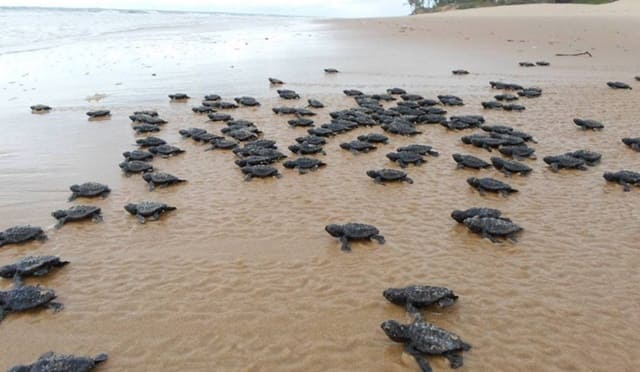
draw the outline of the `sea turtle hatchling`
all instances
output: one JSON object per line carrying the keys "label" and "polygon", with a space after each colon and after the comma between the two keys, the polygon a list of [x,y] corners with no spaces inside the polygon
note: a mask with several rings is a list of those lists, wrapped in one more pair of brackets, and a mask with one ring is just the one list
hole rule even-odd
{"label": "sea turtle hatchling", "polygon": [[454,75],[467,75],[470,73],[466,70],[462,69],[455,69],[457,70],[453,70],[452,73]]}
{"label": "sea turtle hatchling", "polygon": [[233,99],[238,103],[238,104],[251,107],[260,106],[260,104],[255,98],[246,96],[241,96],[243,97],[237,97]]}
{"label": "sea turtle hatchling", "polygon": [[125,210],[136,217],[141,224],[143,224],[149,219],[154,220],[158,220],[162,214],[166,213],[170,211],[176,210],[176,207],[170,206],[166,204],[150,201],[143,201],[136,204],[132,203],[127,204],[124,208]]}
{"label": "sea turtle hatchling", "polygon": [[405,90],[401,88],[393,87],[395,88],[390,88],[386,90],[388,94],[395,95],[400,95],[407,94],[406,90]]}
{"label": "sea turtle hatchling", "polygon": [[110,116],[110,111],[108,110],[96,110],[94,111],[90,111],[86,113],[87,117],[88,115],[90,119],[97,118],[104,118]]}
{"label": "sea turtle hatchling", "polygon": [[515,161],[504,160],[504,159],[497,157],[491,157],[491,162],[496,169],[500,171],[507,176],[511,176],[511,174],[516,173],[524,176],[532,172],[532,168],[522,163]]}
{"label": "sea turtle hatchling", "polygon": [[597,121],[588,119],[583,119],[575,118],[574,121],[575,124],[585,130],[600,130],[604,128],[603,124]]}
{"label": "sea turtle hatchling", "polygon": [[173,101],[186,100],[191,98],[186,94],[184,93],[175,93],[173,94],[169,94],[168,97]]}
{"label": "sea turtle hatchling", "polygon": [[632,138],[628,137],[626,138],[622,138],[622,142],[629,147],[635,151],[640,152],[640,137],[638,137]]}
{"label": "sea turtle hatchling", "polygon": [[79,221],[87,219],[91,219],[95,222],[102,222],[101,209],[95,206],[81,205],[76,205],[64,210],[58,210],[51,213],[53,217],[58,220],[58,222],[55,227],[59,229],[67,222]]}
{"label": "sea turtle hatchling", "polygon": [[457,153],[452,155],[453,159],[457,164],[458,169],[464,168],[479,169],[487,168],[491,167],[491,164],[481,159],[471,155],[466,155]]}
{"label": "sea turtle hatchling", "polygon": [[513,146],[508,145],[504,146],[500,146],[498,150],[501,154],[515,158],[517,160],[521,160],[527,158],[534,159],[536,158],[535,153],[535,149],[531,148],[526,145],[517,145]]}
{"label": "sea turtle hatchling", "polygon": [[342,149],[350,151],[355,154],[360,153],[367,153],[378,148],[375,145],[371,144],[373,143],[357,140],[349,142],[339,144]]}
{"label": "sea turtle hatchling", "polygon": [[409,145],[397,148],[396,151],[401,152],[412,152],[417,153],[421,155],[428,155],[435,156],[435,157],[439,156],[439,152],[435,151],[432,146],[420,144],[411,144]]}
{"label": "sea turtle hatchling", "polygon": [[294,91],[292,90],[286,89],[282,89],[284,90],[277,90],[278,95],[282,98],[288,100],[300,99],[300,95]]}
{"label": "sea turtle hatchling", "polygon": [[134,125],[132,128],[135,132],[139,134],[144,133],[158,132],[161,130],[160,126],[154,124],[150,124],[142,123],[144,124]]}
{"label": "sea turtle hatchling", "polygon": [[255,165],[251,166],[246,166],[241,168],[241,170],[245,176],[245,181],[250,181],[253,177],[260,178],[266,178],[270,177],[281,178],[282,176],[277,169],[271,166],[267,165]]}
{"label": "sea turtle hatchling", "polygon": [[125,174],[127,176],[137,173],[142,173],[151,172],[155,169],[152,165],[144,161],[136,160],[121,162],[119,166]]}
{"label": "sea turtle hatchling", "polygon": [[570,156],[584,160],[588,166],[593,166],[597,164],[602,159],[602,154],[593,151],[585,150],[579,150],[571,152],[565,153],[564,155]]}
{"label": "sea turtle hatchling", "polygon": [[315,145],[308,143],[303,142],[298,144],[290,145],[288,148],[291,152],[296,154],[303,155],[317,154],[320,153],[326,155],[325,151],[323,149],[322,145]]}
{"label": "sea turtle hatchling", "polygon": [[22,282],[22,278],[31,277],[38,277],[46,275],[53,269],[62,267],[68,264],[70,262],[61,260],[58,256],[28,256],[18,260],[15,263],[6,265],[0,267],[0,277],[7,279],[14,279],[18,284]]}
{"label": "sea turtle hatchling", "polygon": [[34,226],[26,225],[21,225],[19,226],[14,226],[0,232],[0,247],[11,244],[19,244],[35,240],[42,241],[47,239],[46,235],[42,228]]}
{"label": "sea turtle hatchling", "polygon": [[210,142],[211,146],[209,148],[205,149],[205,151],[209,151],[217,149],[227,150],[231,150],[237,148],[238,146],[238,142],[236,141],[227,140],[223,138],[217,138],[219,139],[215,139]]}
{"label": "sea turtle hatchling", "polygon": [[616,172],[605,172],[603,176],[608,182],[612,182],[617,183],[623,186],[623,191],[627,192],[631,191],[631,185],[640,186],[640,173],[632,171],[624,170]]}
{"label": "sea turtle hatchling", "polygon": [[297,143],[306,143],[304,142],[314,145],[323,145],[327,143],[326,139],[323,137],[316,136],[312,135],[308,135],[303,137],[298,137],[295,139]]}
{"label": "sea turtle hatchling", "polygon": [[281,80],[276,78],[269,77],[268,80],[269,81],[271,85],[283,85],[284,83],[285,82]]}
{"label": "sea turtle hatchling", "polygon": [[452,306],[458,298],[453,291],[448,288],[443,287],[419,285],[412,285],[402,288],[389,288],[383,291],[383,295],[387,300],[394,304],[404,306],[409,314],[415,317],[422,318],[419,309],[425,308],[432,305],[436,305],[440,308],[444,308]]}
{"label": "sea turtle hatchling", "polygon": [[427,162],[422,155],[418,153],[409,151],[402,151],[400,152],[391,152],[385,155],[391,161],[397,163],[400,167],[405,168],[410,164],[418,166]]}
{"label": "sea turtle hatchling", "polygon": [[339,71],[337,69],[333,68],[325,68],[324,71],[325,73],[330,74],[337,74]]}
{"label": "sea turtle hatchling", "polygon": [[400,170],[390,169],[380,169],[378,170],[370,170],[366,172],[367,176],[373,179],[375,183],[382,184],[389,182],[406,182],[412,185],[413,180],[406,175],[408,174]]}
{"label": "sea turtle hatchling", "polygon": [[132,150],[134,151],[129,151],[125,152],[122,154],[125,159],[125,160],[129,161],[131,160],[146,161],[153,159],[154,155],[150,152],[148,151],[136,150]]}
{"label": "sea turtle hatchling", "polygon": [[166,141],[160,138],[152,136],[148,136],[148,137],[136,140],[136,144],[140,146],[141,147],[152,147],[161,145],[166,144]]}
{"label": "sea turtle hatchling", "polygon": [[33,112],[38,113],[42,113],[50,111],[52,109],[50,106],[41,104],[35,104],[37,105],[30,106],[30,108]]}
{"label": "sea turtle hatchling", "polygon": [[424,355],[441,355],[447,358],[452,368],[460,368],[463,364],[462,352],[470,350],[472,346],[462,341],[458,335],[440,328],[417,317],[411,324],[402,324],[394,320],[389,320],[382,323],[381,327],[384,332],[392,341],[404,344],[406,353],[414,357],[422,372],[431,372],[432,370]]}
{"label": "sea turtle hatchling", "polygon": [[387,144],[389,140],[390,139],[386,136],[382,134],[376,133],[368,133],[370,134],[361,135],[356,138],[360,141],[372,143],[378,143]]}
{"label": "sea turtle hatchling", "polygon": [[347,223],[345,224],[330,224],[325,226],[325,230],[332,236],[340,239],[341,243],[341,250],[345,252],[351,251],[350,241],[367,240],[374,240],[381,244],[385,244],[385,238],[375,226],[361,223]]}
{"label": "sea turtle hatchling", "polygon": [[475,216],[466,219],[462,222],[473,232],[479,234],[484,238],[487,238],[495,243],[498,238],[505,238],[514,242],[516,241],[515,236],[517,233],[523,230],[522,228],[509,220],[500,218],[486,217]]}
{"label": "sea turtle hatchling", "polygon": [[320,101],[316,99],[308,99],[308,103],[309,107],[316,108],[316,109],[323,108],[325,107],[323,103]]}
{"label": "sea turtle hatchling", "polygon": [[633,88],[627,84],[623,82],[615,81],[609,81],[611,82],[607,82],[607,84],[610,88],[617,89],[625,89],[630,90]]}
{"label": "sea turtle hatchling", "polygon": [[148,149],[152,154],[161,156],[166,158],[172,156],[182,153],[186,152],[185,151],[175,146],[165,144],[159,146],[151,147]]}
{"label": "sea turtle hatchling", "polygon": [[0,291],[0,322],[9,313],[26,311],[38,308],[49,308],[58,311],[62,309],[64,305],[52,301],[57,297],[53,290],[38,286],[27,286],[19,285],[7,291]]}
{"label": "sea turtle hatchling", "polygon": [[500,210],[496,209],[487,208],[479,207],[476,207],[465,210],[454,210],[451,214],[452,218],[459,223],[463,223],[467,218],[477,217],[484,217],[501,218],[510,221],[509,219],[501,217],[502,213]]}
{"label": "sea turtle hatchling", "polygon": [[72,355],[57,354],[53,352],[47,352],[39,357],[39,359],[33,363],[28,365],[18,365],[11,368],[6,372],[88,372],[95,368],[100,364],[105,362],[108,358],[107,354],[102,353],[93,358],[89,357],[80,357]]}
{"label": "sea turtle hatchling", "polygon": [[164,187],[180,183],[186,182],[186,180],[177,177],[167,173],[159,172],[154,172],[150,173],[143,174],[144,181],[148,183],[150,191],[153,191],[157,185]]}
{"label": "sea turtle hatchling", "polygon": [[298,118],[292,119],[288,121],[288,124],[292,127],[309,127],[314,126],[314,121],[310,119],[300,117]]}
{"label": "sea turtle hatchling", "polygon": [[587,170],[586,166],[586,162],[582,159],[567,155],[559,155],[555,156],[547,156],[543,158],[543,161],[548,164],[553,172],[556,172],[560,169],[570,169]]}
{"label": "sea turtle hatchling", "polygon": [[505,183],[495,179],[491,178],[479,178],[471,177],[467,179],[467,183],[474,188],[478,190],[481,195],[483,195],[488,192],[498,193],[505,197],[512,193],[518,192],[518,190],[514,189],[509,185]]}
{"label": "sea turtle hatchling", "polygon": [[322,167],[326,166],[326,164],[320,160],[313,158],[305,157],[302,157],[292,160],[285,161],[283,164],[284,167],[290,169],[295,169],[297,168],[300,174],[305,174],[310,171],[314,171]]}
{"label": "sea turtle hatchling", "polygon": [[107,185],[95,182],[87,182],[82,184],[75,184],[69,187],[72,193],[68,200],[72,201],[79,197],[84,197],[88,198],[95,197],[100,197],[105,198],[112,191]]}

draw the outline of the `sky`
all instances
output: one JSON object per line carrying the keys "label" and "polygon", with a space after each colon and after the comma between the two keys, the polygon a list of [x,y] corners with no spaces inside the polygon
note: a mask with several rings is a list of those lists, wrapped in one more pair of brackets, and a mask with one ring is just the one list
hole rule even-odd
{"label": "sky", "polygon": [[210,11],[240,13],[278,14],[331,17],[375,17],[407,15],[410,10],[405,0],[0,0],[0,6],[35,6],[58,7],[91,8],[136,9],[170,10],[193,11]]}

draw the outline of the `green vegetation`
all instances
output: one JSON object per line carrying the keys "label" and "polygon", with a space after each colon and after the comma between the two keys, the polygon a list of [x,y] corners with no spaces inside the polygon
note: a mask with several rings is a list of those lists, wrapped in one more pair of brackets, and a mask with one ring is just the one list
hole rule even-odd
{"label": "green vegetation", "polygon": [[412,9],[412,14],[415,14],[454,9],[465,9],[469,8],[521,4],[546,3],[564,3],[587,4],[600,4],[612,2],[616,0],[408,0],[408,3]]}

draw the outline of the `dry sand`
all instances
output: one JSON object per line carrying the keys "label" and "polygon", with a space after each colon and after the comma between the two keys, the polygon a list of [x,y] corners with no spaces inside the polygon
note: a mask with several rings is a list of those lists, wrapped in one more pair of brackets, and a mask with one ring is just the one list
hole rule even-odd
{"label": "dry sand", "polygon": [[[629,0],[597,7],[544,5],[472,10],[407,18],[313,22],[304,38],[292,38],[266,68],[259,56],[238,59],[236,72],[219,73],[229,57],[206,74],[191,75],[186,67],[197,63],[186,58],[184,74],[172,76],[137,95],[114,95],[96,104],[81,101],[96,88],[87,83],[74,103],[55,105],[60,96],[5,91],[4,111],[0,187],[2,227],[25,223],[52,226],[51,210],[66,206],[69,184],[91,180],[108,183],[114,190],[106,200],[78,200],[103,207],[105,220],[102,224],[80,223],[49,231],[50,241],[0,249],[2,265],[28,254],[58,254],[73,264],[39,282],[56,290],[67,307],[61,313],[10,314],[0,325],[0,369],[32,360],[47,350],[83,354],[110,353],[110,359],[100,371],[403,371],[416,370],[416,364],[382,333],[378,324],[387,319],[407,320],[403,309],[385,302],[382,289],[414,283],[449,286],[461,296],[456,305],[444,311],[429,311],[428,320],[457,333],[473,345],[462,371],[635,371],[640,364],[639,211],[639,190],[626,193],[601,179],[604,170],[639,169],[638,155],[620,143],[620,137],[638,136],[640,86],[631,79],[640,73],[639,2]],[[317,123],[329,121],[329,111],[354,106],[340,91],[352,87],[375,93],[396,85],[428,97],[449,93],[461,95],[467,105],[449,110],[450,114],[484,114],[490,124],[507,124],[535,135],[539,160],[526,162],[536,170],[528,177],[515,176],[507,180],[521,192],[506,199],[480,195],[469,188],[464,179],[477,174],[506,179],[494,170],[477,172],[456,170],[450,154],[461,151],[488,158],[488,152],[460,144],[460,135],[438,126],[421,128],[425,133],[415,138],[392,137],[391,143],[368,155],[355,156],[338,148],[340,143],[376,129],[360,129],[329,141],[325,169],[303,176],[285,169],[283,179],[245,183],[229,152],[203,152],[204,147],[179,138],[178,129],[199,125],[214,132],[222,127],[190,112],[190,103],[167,103],[166,94],[181,89],[196,97],[211,92],[231,97],[244,93],[256,95],[263,107],[233,111],[234,117],[252,120],[284,149],[303,133],[269,111],[272,106],[288,104],[265,87],[268,74],[281,78],[304,96],[322,99],[329,107],[318,111]],[[176,158],[153,160],[153,166],[190,180],[187,184],[150,193],[138,177],[123,178],[116,165],[135,139],[126,115],[140,108],[158,109],[169,122],[159,135],[188,151]],[[449,217],[451,209],[479,206],[497,207],[526,229],[517,244],[496,245],[469,233]],[[442,154],[421,167],[408,169],[415,185],[374,185],[363,172],[374,167],[395,167],[383,156],[397,146],[417,142],[432,144]],[[543,97],[521,102],[528,108],[524,113],[483,112],[479,104],[496,93],[487,86],[490,79],[543,87]],[[322,230],[326,223],[351,220],[373,223],[386,235],[387,245],[356,244],[351,255],[340,252],[338,243]],[[582,148],[602,152],[603,162],[587,171],[551,173],[540,158]],[[144,199],[161,200],[179,208],[157,223],[140,225],[122,210],[123,204]],[[581,132],[571,122],[574,117],[596,118],[607,125],[603,132]],[[112,120],[87,123],[83,111],[98,106],[113,108]],[[24,103],[51,103],[58,108],[46,116],[28,114]],[[633,91],[612,91],[603,83],[617,79],[634,84]],[[549,60],[552,67],[524,69],[516,64],[525,60]],[[587,51],[595,57],[554,57],[554,53]],[[125,89],[136,91],[136,79],[123,79],[112,70],[112,80],[130,83]],[[443,358],[431,358],[435,372],[450,369]],[[471,76],[451,77],[452,68],[467,68]],[[331,65],[343,73],[325,77],[320,71]],[[263,46],[242,48],[243,55],[257,55]]]}

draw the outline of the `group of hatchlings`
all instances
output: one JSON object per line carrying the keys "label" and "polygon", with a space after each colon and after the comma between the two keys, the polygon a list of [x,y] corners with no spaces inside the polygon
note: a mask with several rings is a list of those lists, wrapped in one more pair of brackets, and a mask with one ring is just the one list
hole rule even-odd
{"label": "group of hatchlings", "polygon": [[[367,95],[355,89],[344,90],[345,94],[355,99],[358,107],[330,113],[332,122],[316,127],[311,118],[316,114],[308,108],[286,107],[273,108],[274,114],[295,116],[287,123],[293,127],[308,127],[308,135],[299,138],[288,149],[301,157],[283,162],[284,167],[297,170],[302,174],[324,167],[326,163],[308,155],[323,154],[327,139],[362,126],[380,126],[386,133],[407,136],[419,135],[418,125],[439,124],[450,130],[481,128],[487,134],[474,134],[462,137],[461,142],[489,150],[495,149],[516,161],[491,156],[490,163],[471,155],[453,153],[453,159],[459,168],[482,169],[492,166],[509,177],[513,173],[527,175],[533,169],[517,160],[535,159],[535,149],[528,146],[526,142],[536,143],[531,135],[503,125],[485,125],[481,115],[450,116],[447,120],[443,106],[463,106],[463,99],[450,95],[439,96],[437,101],[393,87],[384,94]],[[412,320],[408,325],[392,320],[383,322],[380,327],[390,339],[405,345],[405,351],[415,359],[422,371],[432,371],[424,355],[443,355],[454,369],[463,365],[462,352],[472,348],[456,335],[427,322],[419,310],[434,305],[442,308],[453,305],[458,297],[448,287],[410,286],[403,288],[391,288],[384,291],[383,296],[391,302],[405,307]],[[245,106],[260,106],[259,102],[251,97],[237,97],[234,102],[223,102],[219,95],[206,95],[201,105],[191,109],[195,114],[207,114],[210,121],[227,123],[219,136],[201,128],[188,128],[179,131],[182,136],[210,144],[209,150],[231,150],[239,158],[235,161],[248,181],[253,178],[282,177],[273,164],[288,157],[278,150],[275,141],[260,138],[262,132],[250,121],[233,119],[230,114],[218,112]],[[69,263],[55,256],[29,256],[0,268],[0,277],[14,280],[13,289],[0,292],[0,321],[9,313],[45,307],[59,311],[63,305],[53,301],[56,297],[54,290],[22,283],[25,277],[40,277]],[[140,173],[151,189],[181,183],[186,181],[167,173],[157,172],[149,162],[156,156],[169,157],[185,151],[157,137],[148,136],[137,140],[140,149],[123,153],[125,160],[119,166],[125,174]],[[483,208],[452,211],[451,217],[471,231],[495,242],[500,238],[513,240],[522,229],[496,209]],[[47,352],[32,364],[12,367],[10,372],[45,371],[88,371],[108,359],[105,353],[92,358]],[[350,241],[374,240],[383,245],[386,241],[375,226],[360,223],[328,224],[325,231],[340,240],[342,251],[351,251]],[[508,103],[519,99],[539,97],[543,91],[538,88],[526,88],[516,84],[491,81],[490,87],[508,92],[495,96],[495,101],[482,102],[483,108],[523,111],[525,106]],[[560,169],[584,169],[599,162],[602,155],[593,151],[579,150],[542,158],[555,173]],[[418,166],[426,162],[425,156],[439,156],[432,146],[412,143],[387,154],[387,158],[405,169],[409,165]],[[43,228],[28,225],[12,227],[0,232],[0,246],[47,239]],[[100,207],[77,205],[67,209],[52,212],[58,229],[67,222],[91,219],[98,221],[102,220]],[[177,209],[164,203],[145,201],[123,207],[143,224],[147,219],[157,220],[161,214]],[[381,133],[369,133],[349,142],[341,143],[340,147],[355,154],[370,152],[390,139]],[[137,111],[130,116],[137,134],[158,132],[166,121],[160,118],[156,111]],[[470,177],[466,182],[481,193],[492,192],[505,196],[517,191],[506,183],[495,179]],[[71,186],[70,201],[77,198],[106,197],[111,191],[109,186],[94,182]],[[385,169],[370,170],[365,173],[377,183],[398,182],[414,183],[403,170]],[[604,172],[606,181],[620,183],[629,192],[631,185],[640,185],[640,173],[624,170],[617,172]],[[573,120],[581,129],[600,130],[605,126],[598,121],[578,118]],[[279,97],[288,100],[297,100],[301,97],[294,90],[278,89]],[[91,120],[109,118],[110,110],[99,110],[86,113]],[[623,143],[636,151],[640,151],[640,138],[622,138]],[[608,86],[615,89],[633,89],[623,82],[607,82]],[[43,104],[30,107],[34,113],[48,112],[52,108]],[[169,95],[171,100],[186,101],[191,97],[182,93]],[[325,107],[319,100],[308,99],[308,107],[317,109]],[[381,102],[397,101],[397,95],[402,98],[395,107],[385,108]],[[548,66],[546,62],[520,64],[525,67]],[[268,78],[273,86],[284,85],[280,79]],[[453,70],[454,75],[467,75],[467,70]],[[336,69],[324,69],[329,74],[338,73]]]}

